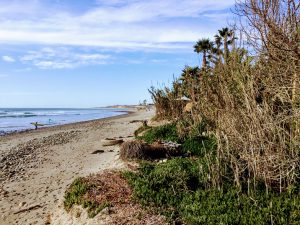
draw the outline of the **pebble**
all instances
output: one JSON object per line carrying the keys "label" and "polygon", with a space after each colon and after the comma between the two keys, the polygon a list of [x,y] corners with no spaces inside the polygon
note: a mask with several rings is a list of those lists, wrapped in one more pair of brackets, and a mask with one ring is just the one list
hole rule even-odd
{"label": "pebble", "polygon": [[109,207],[107,207],[103,209],[100,213],[104,215],[109,215],[111,211]]}
{"label": "pebble", "polygon": [[20,202],[19,205],[20,208],[24,206],[26,203],[27,202]]}
{"label": "pebble", "polygon": [[28,168],[34,168],[38,165],[43,163],[46,159],[38,160],[37,158],[38,154],[43,152],[49,147],[57,145],[65,144],[69,142],[74,138],[75,138],[82,132],[78,131],[70,131],[68,132],[62,132],[38,139],[39,138],[35,138],[24,143],[22,143],[10,149],[6,155],[1,155],[0,162],[0,168],[1,174],[4,179],[8,179],[12,180],[15,176],[20,174],[24,176],[25,172]]}

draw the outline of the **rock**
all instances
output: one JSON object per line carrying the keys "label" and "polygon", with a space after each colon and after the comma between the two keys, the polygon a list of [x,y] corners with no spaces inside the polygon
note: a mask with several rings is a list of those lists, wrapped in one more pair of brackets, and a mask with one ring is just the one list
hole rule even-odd
{"label": "rock", "polygon": [[26,206],[26,202],[20,202],[19,205],[20,208],[24,206],[25,204]]}
{"label": "rock", "polygon": [[9,192],[8,191],[3,189],[3,187],[0,187],[0,195],[4,197],[8,197],[7,196]]}
{"label": "rock", "polygon": [[158,163],[163,163],[167,162],[167,159],[161,159],[163,160],[159,160]]}
{"label": "rock", "polygon": [[107,207],[103,209],[100,213],[104,215],[109,215],[111,212],[110,207]]}

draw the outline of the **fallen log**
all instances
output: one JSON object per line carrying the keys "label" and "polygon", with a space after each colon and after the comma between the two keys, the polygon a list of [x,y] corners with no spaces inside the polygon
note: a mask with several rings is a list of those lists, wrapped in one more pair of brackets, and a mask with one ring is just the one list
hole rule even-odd
{"label": "fallen log", "polygon": [[27,208],[22,209],[15,212],[13,213],[16,214],[17,214],[28,211],[40,208],[43,206],[40,205],[35,205],[31,206]]}

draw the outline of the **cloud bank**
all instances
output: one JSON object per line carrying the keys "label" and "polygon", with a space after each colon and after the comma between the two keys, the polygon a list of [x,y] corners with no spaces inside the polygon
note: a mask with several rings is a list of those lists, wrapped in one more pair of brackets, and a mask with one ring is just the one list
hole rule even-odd
{"label": "cloud bank", "polygon": [[[225,10],[234,5],[234,0],[163,0],[150,0],[146,1],[142,0],[94,0],[92,7],[85,8],[84,10],[73,10],[70,5],[63,5],[64,0],[57,1],[57,4],[50,4],[48,0],[30,0],[26,1],[20,0],[4,0],[0,2],[0,43],[11,44],[65,45],[80,46],[92,46],[110,49],[123,50],[175,50],[185,49],[191,44],[186,44],[192,42],[203,36],[208,37],[213,36],[215,30],[223,24],[227,14]],[[68,62],[61,64],[50,63],[51,62],[39,62],[39,66],[44,67],[66,67]],[[82,1],[82,5],[92,1]],[[211,27],[212,23],[216,24]]]}
{"label": "cloud bank", "polygon": [[47,47],[42,49],[38,51],[28,51],[25,55],[20,58],[20,61],[26,64],[32,65],[41,69],[68,69],[75,68],[81,66],[107,64],[111,58],[111,55],[101,54],[78,53],[69,49],[64,47],[54,48]]}

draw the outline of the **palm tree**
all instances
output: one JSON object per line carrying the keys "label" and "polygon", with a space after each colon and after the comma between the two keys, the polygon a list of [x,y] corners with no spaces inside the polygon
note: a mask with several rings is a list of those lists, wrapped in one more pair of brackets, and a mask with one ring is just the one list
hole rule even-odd
{"label": "palm tree", "polygon": [[213,41],[212,43],[209,39],[204,38],[200,40],[194,45],[194,51],[198,54],[203,53],[202,65],[204,69],[205,68],[207,67],[207,55],[208,51],[212,49],[213,45]]}
{"label": "palm tree", "polygon": [[197,80],[198,78],[199,72],[200,74],[199,67],[195,66],[197,67],[184,66],[186,67],[182,70],[182,72],[181,76],[179,80],[181,80],[183,85],[186,86],[194,80]]}
{"label": "palm tree", "polygon": [[222,44],[222,37],[218,35],[213,36],[215,37],[215,43],[218,49],[220,49],[220,48]]}
{"label": "palm tree", "polygon": [[215,40],[217,45],[220,44],[220,43],[223,38],[224,52],[224,59],[226,63],[228,58],[229,52],[229,45],[234,45],[234,43],[235,39],[236,39],[234,35],[234,31],[233,30],[228,28],[229,27],[225,27],[220,30],[218,30],[219,34],[217,35],[215,35]]}
{"label": "palm tree", "polygon": [[218,35],[213,36],[215,37],[215,41],[216,47],[213,47],[211,50],[211,54],[210,52],[209,59],[210,59],[214,61],[214,63],[219,62],[221,61],[221,57],[223,53],[223,51],[221,49],[222,43],[223,45],[222,41],[222,37]]}
{"label": "palm tree", "polygon": [[226,63],[228,56],[229,49],[228,51],[228,40],[229,30],[226,26],[226,28],[222,28],[222,29],[217,31],[219,32],[219,37],[223,39],[224,49],[224,58]]}
{"label": "palm tree", "polygon": [[215,64],[216,64],[221,61],[221,57],[223,53],[223,52],[220,48],[214,47],[209,51],[208,58],[210,61],[211,62]]}
{"label": "palm tree", "polygon": [[185,67],[182,71],[181,78],[183,80],[188,77],[193,77],[195,78],[199,71],[199,67],[195,66],[197,67],[186,66]]}
{"label": "palm tree", "polygon": [[186,66],[182,71],[181,77],[180,79],[182,82],[182,95],[186,96],[192,99],[192,101],[195,101],[195,90],[198,82],[199,74],[200,74],[199,67],[194,67]]}

